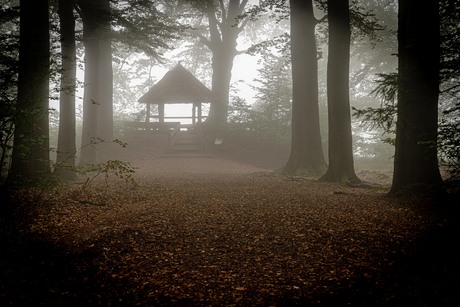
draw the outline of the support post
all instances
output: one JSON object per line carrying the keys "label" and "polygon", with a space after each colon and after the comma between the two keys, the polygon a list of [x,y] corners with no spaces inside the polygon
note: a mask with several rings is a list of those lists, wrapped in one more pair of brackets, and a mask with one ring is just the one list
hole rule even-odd
{"label": "support post", "polygon": [[197,107],[196,103],[193,103],[192,110],[192,124],[195,125],[196,123],[196,107]]}
{"label": "support post", "polygon": [[146,118],[146,120],[145,120],[147,123],[150,122],[151,112],[150,114],[151,110],[151,104],[149,103],[147,103]]}
{"label": "support post", "polygon": [[198,122],[201,123],[202,121],[202,104],[200,101],[197,105],[198,109]]}
{"label": "support post", "polygon": [[165,110],[165,106],[164,103],[159,103],[158,106],[159,117],[159,121],[160,123],[164,123]]}

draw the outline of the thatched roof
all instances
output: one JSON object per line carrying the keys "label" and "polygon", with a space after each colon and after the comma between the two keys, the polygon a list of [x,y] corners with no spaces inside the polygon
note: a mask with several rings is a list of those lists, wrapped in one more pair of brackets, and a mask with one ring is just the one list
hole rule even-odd
{"label": "thatched roof", "polygon": [[161,80],[156,83],[153,87],[138,100],[141,103],[148,103],[152,104],[165,103],[179,103],[202,102],[212,102],[214,99],[211,91],[203,84],[190,72],[184,68],[181,64],[177,64],[174,68],[167,72]]}

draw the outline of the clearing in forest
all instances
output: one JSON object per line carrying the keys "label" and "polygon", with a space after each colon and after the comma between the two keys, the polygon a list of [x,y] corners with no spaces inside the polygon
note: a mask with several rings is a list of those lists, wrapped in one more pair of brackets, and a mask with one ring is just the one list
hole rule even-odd
{"label": "clearing in forest", "polygon": [[[382,173],[362,172],[370,184],[358,187],[321,183],[309,178],[281,176],[267,170],[219,158],[158,158],[145,161],[133,161],[133,165],[141,167],[134,176],[140,186],[133,187],[118,180],[94,182],[84,190],[78,184],[42,194],[31,219],[22,229],[22,237],[27,237],[20,244],[7,239],[9,250],[0,260],[0,303],[40,302],[58,305],[206,305],[370,305],[453,305],[460,302],[459,283],[458,251],[454,252],[448,243],[458,230],[432,202],[424,199],[396,199],[385,196],[389,177]],[[21,194],[22,201],[38,200],[36,192]]]}

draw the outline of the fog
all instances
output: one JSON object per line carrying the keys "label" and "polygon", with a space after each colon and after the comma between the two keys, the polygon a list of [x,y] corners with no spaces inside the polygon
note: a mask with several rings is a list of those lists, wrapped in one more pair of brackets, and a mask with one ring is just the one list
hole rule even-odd
{"label": "fog", "polygon": [[[0,5],[0,125],[1,129],[0,236],[0,305],[113,306],[367,306],[408,305],[459,306],[459,253],[454,243],[460,232],[458,205],[459,161],[459,137],[458,66],[460,0],[424,1],[363,0],[353,1],[160,0],[154,1],[111,0],[3,1]],[[438,29],[443,36],[440,47]]]}
{"label": "fog", "polygon": [[[137,136],[133,131],[119,129],[117,137],[128,143],[128,148],[121,149],[128,152],[132,147],[163,158],[169,154],[189,156],[227,157],[241,160],[241,162],[264,167],[268,169],[280,169],[286,163],[290,150],[290,107],[292,97],[285,93],[291,90],[291,75],[276,67],[280,65],[290,65],[281,63],[290,56],[282,49],[284,43],[280,42],[250,55],[244,53],[234,58],[230,84],[230,107],[228,119],[228,131],[219,135],[208,133],[206,143],[201,146],[192,145],[179,147],[176,143],[175,148],[165,148],[159,145],[168,143],[164,135],[148,136],[156,140],[146,140],[142,135],[145,131],[139,131]],[[114,99],[116,127],[126,125],[126,122],[145,122],[145,105],[138,104],[137,99],[163,78],[163,76],[179,62],[208,88],[212,89],[211,51],[204,45],[196,47],[193,37],[175,43],[173,50],[165,52],[163,64],[147,61],[142,54],[130,55],[122,66],[114,63]],[[394,34],[390,33],[396,24],[386,24],[387,29],[378,33],[377,39],[354,34],[352,44],[350,67],[350,99],[352,107],[360,109],[380,106],[380,98],[371,94],[377,74],[394,71],[397,59],[392,55],[396,47]],[[387,171],[392,168],[393,147],[381,141],[389,136],[376,129],[371,129],[353,117],[354,160],[357,170],[376,170]],[[268,18],[261,18],[255,22],[249,22],[239,36],[237,49],[243,51],[254,45],[276,39],[284,33],[289,33],[289,22],[285,20],[278,21]],[[317,26],[318,44],[318,51],[321,55],[318,61],[320,116],[324,153],[327,158],[327,101],[326,92],[327,38],[322,38],[324,25]],[[174,142],[194,143],[192,123],[192,104],[176,104],[172,102],[165,105],[165,122],[179,122],[182,126]],[[390,11],[374,7],[377,19],[396,22],[396,16]],[[117,86],[126,80],[131,84],[131,89],[122,93]],[[209,111],[209,104],[202,104],[206,112],[205,117]],[[286,82],[275,82],[277,75]],[[317,10],[316,14],[319,18],[323,14]],[[200,51],[206,55],[192,55]],[[150,119],[156,123],[158,118]],[[158,106],[152,105],[152,111]]]}
{"label": "fog", "polygon": [[[238,36],[236,50],[240,53],[234,57],[231,72],[227,126],[226,131],[217,133],[200,128],[205,123],[210,111],[210,103],[202,102],[202,123],[198,122],[196,108],[193,116],[193,101],[165,102],[163,122],[179,124],[178,128],[171,126],[160,128],[158,104],[151,104],[151,114],[157,114],[147,120],[147,106],[137,101],[157,83],[179,62],[208,89],[212,90],[212,51],[196,39],[197,35],[207,37],[207,23],[203,19],[196,31],[170,42],[171,50],[165,50],[161,61],[142,53],[130,51],[114,42],[113,81],[114,138],[129,144],[123,148],[116,146],[112,147],[113,158],[147,157],[151,159],[165,158],[169,155],[188,157],[228,158],[250,165],[278,171],[285,165],[290,153],[291,131],[292,84],[289,57],[289,45],[282,38],[290,29],[289,19],[269,18],[262,15],[255,21],[249,21]],[[394,72],[396,64],[396,45],[393,31],[396,26],[396,14],[389,5],[383,8],[376,4],[366,2],[367,8],[374,10],[376,19],[388,28],[377,32],[376,37],[364,35],[353,29],[350,65],[350,102],[352,108],[362,109],[381,106],[381,97],[372,94],[378,74]],[[352,123],[355,168],[359,171],[374,170],[388,172],[392,167],[393,147],[381,141],[391,136],[353,116]],[[326,84],[327,66],[327,47],[326,22],[317,26],[320,125],[325,158],[328,153],[328,137]],[[81,125],[83,118],[82,106],[84,93],[84,53],[79,56],[77,77],[80,83],[77,89],[77,148],[81,148]],[[57,111],[52,117],[51,132],[51,147],[57,148],[58,119],[59,105],[57,101],[51,101],[51,107]],[[315,12],[317,19],[325,15],[317,8]],[[176,83],[178,90],[183,85]],[[191,22],[192,18],[181,22]]]}

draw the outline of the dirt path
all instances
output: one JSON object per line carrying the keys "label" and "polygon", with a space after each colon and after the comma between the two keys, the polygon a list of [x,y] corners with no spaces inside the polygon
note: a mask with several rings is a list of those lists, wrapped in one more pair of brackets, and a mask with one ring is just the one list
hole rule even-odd
{"label": "dirt path", "polygon": [[147,160],[133,160],[132,165],[139,168],[136,172],[139,177],[147,179],[154,177],[178,177],[192,175],[204,175],[208,174],[215,175],[220,175],[224,176],[232,174],[248,174],[256,172],[267,172],[271,171],[270,169],[257,167],[250,165],[228,160],[223,158],[207,156],[199,157],[176,157],[158,157]]}
{"label": "dirt path", "polygon": [[[434,210],[426,200],[395,200],[385,196],[385,187],[362,188],[320,183],[307,178],[278,176],[264,169],[216,158],[163,158],[132,162],[142,168],[135,174],[140,186],[135,189],[120,182],[111,182],[107,191],[102,183],[84,191],[75,188],[51,192],[43,197],[32,224],[28,225],[26,242],[19,246],[10,240],[11,250],[0,264],[0,303],[40,302],[55,305],[185,305],[258,305],[269,306],[312,305],[364,305],[368,306],[409,305],[454,305],[460,302],[457,253],[448,244],[456,235],[450,221]],[[95,206],[80,200],[86,196],[104,200],[104,204]],[[24,202],[29,197],[23,193]]]}

